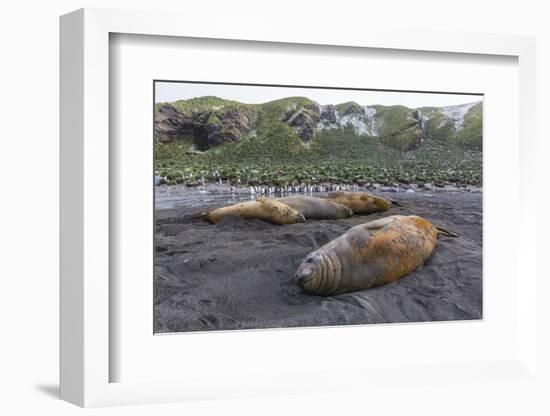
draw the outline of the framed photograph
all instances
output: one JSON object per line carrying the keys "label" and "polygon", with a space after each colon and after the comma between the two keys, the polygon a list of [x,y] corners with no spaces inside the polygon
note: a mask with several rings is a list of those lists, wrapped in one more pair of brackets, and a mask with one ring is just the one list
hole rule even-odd
{"label": "framed photograph", "polygon": [[[83,407],[278,394],[296,394],[363,388],[374,391],[381,380],[398,380],[405,385],[434,382],[521,381],[534,378],[536,274],[530,242],[535,240],[524,207],[533,196],[528,179],[534,168],[534,47],[533,38],[471,34],[365,31],[360,36],[330,35],[314,26],[305,39],[297,27],[282,32],[272,25],[240,37],[222,24],[211,30],[192,22],[182,27],[178,15],[86,9],[61,17],[61,397]],[[512,215],[519,227],[502,227]]]}
{"label": "framed photograph", "polygon": [[383,323],[472,320],[482,319],[482,201],[483,95],[471,94],[443,94],[288,86],[158,81],[154,81],[155,115],[155,224],[154,333],[219,330],[324,326]]}

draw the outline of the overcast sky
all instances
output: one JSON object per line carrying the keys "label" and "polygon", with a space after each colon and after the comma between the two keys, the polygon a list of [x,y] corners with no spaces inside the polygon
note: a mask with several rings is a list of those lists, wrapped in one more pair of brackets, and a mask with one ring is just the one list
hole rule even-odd
{"label": "overcast sky", "polygon": [[476,95],[464,95],[448,94],[366,91],[358,91],[339,89],[332,90],[311,88],[298,88],[234,85],[197,84],[174,82],[155,82],[155,102],[169,102],[203,96],[214,96],[251,104],[263,103],[277,99],[292,96],[305,96],[323,105],[328,104],[336,104],[349,101],[354,101],[362,105],[371,105],[375,104],[388,105],[402,105],[412,108],[427,106],[444,106],[474,102],[482,100],[482,96]]}

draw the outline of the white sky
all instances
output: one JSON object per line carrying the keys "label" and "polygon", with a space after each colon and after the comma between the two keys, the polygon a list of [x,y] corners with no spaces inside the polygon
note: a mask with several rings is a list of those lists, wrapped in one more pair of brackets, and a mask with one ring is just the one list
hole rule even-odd
{"label": "white sky", "polygon": [[257,104],[291,96],[305,96],[323,105],[328,104],[336,104],[349,101],[354,101],[361,105],[372,105],[376,104],[387,105],[402,105],[412,108],[427,106],[446,106],[473,102],[482,100],[482,96],[476,95],[466,95],[444,94],[375,91],[333,90],[309,88],[297,88],[254,86],[238,85],[194,84],[173,82],[155,82],[155,102],[169,102],[203,96],[215,96],[250,104]]}

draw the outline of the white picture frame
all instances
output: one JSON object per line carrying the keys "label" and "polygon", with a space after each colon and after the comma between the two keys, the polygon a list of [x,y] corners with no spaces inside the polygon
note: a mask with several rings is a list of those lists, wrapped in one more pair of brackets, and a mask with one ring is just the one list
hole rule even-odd
{"label": "white picture frame", "polygon": [[60,358],[61,398],[84,407],[191,400],[196,398],[237,397],[270,394],[330,391],[343,387],[341,379],[347,379],[349,384],[371,386],[377,380],[403,376],[398,369],[382,368],[368,371],[331,370],[330,375],[313,383],[311,374],[279,374],[268,379],[234,383],[235,374],[220,374],[217,380],[191,378],[172,382],[110,382],[110,366],[117,358],[110,349],[110,287],[109,276],[112,263],[109,251],[110,201],[109,115],[109,35],[115,33],[196,38],[275,42],[286,44],[329,45],[340,47],[373,48],[451,53],[515,56],[519,63],[519,194],[522,200],[520,225],[517,230],[518,270],[522,271],[522,287],[517,291],[518,339],[517,354],[507,360],[475,362],[466,364],[442,363],[437,367],[418,364],[413,379],[427,380],[436,377],[475,382],[485,379],[470,376],[478,370],[495,379],[518,380],[533,379],[536,375],[536,261],[532,243],[536,238],[534,227],[522,226],[533,220],[533,214],[526,209],[534,203],[533,183],[528,179],[534,176],[535,156],[535,40],[528,37],[464,33],[438,33],[369,29],[342,31],[331,33],[313,25],[306,31],[288,26],[283,33],[276,23],[247,28],[245,36],[235,32],[231,23],[222,21],[207,27],[188,18],[182,26],[183,17],[176,14],[98,9],[83,9],[61,17],[61,265]]}

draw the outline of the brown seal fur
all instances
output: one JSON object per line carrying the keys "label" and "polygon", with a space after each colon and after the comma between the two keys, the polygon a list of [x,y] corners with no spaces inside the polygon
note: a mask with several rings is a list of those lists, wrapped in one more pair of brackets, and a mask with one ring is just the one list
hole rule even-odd
{"label": "brown seal fur", "polygon": [[338,191],[329,193],[326,199],[347,206],[352,210],[354,214],[363,215],[386,211],[390,208],[392,201],[388,200],[388,199],[373,195],[366,192],[357,192],[351,193]]}
{"label": "brown seal fur", "polygon": [[227,216],[238,216],[247,219],[258,219],[281,225],[284,224],[291,224],[305,222],[305,217],[297,210],[274,199],[262,197],[254,201],[249,201],[215,209],[205,213],[200,214],[198,217],[206,220],[212,223],[217,223]]}
{"label": "brown seal fur", "polygon": [[301,212],[306,219],[341,219],[349,217],[353,215],[353,211],[346,206],[326,199],[310,196],[290,196],[276,199],[279,201]]}
{"label": "brown seal fur", "polygon": [[436,227],[429,221],[417,216],[403,216],[397,215],[380,219],[353,227],[344,234],[309,254],[299,266],[296,273],[299,285],[307,292],[319,295],[332,295],[366,289],[393,282],[417,269],[431,256],[436,246],[438,233],[456,237],[457,235]]}

